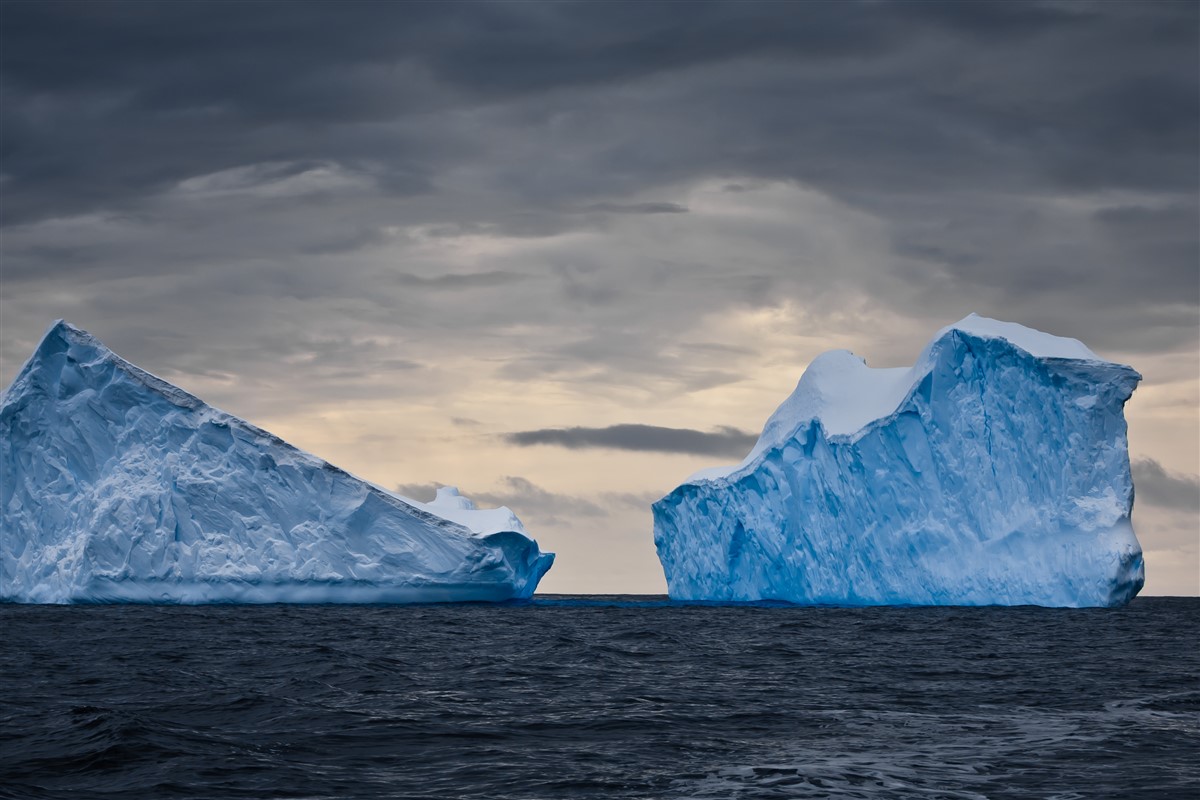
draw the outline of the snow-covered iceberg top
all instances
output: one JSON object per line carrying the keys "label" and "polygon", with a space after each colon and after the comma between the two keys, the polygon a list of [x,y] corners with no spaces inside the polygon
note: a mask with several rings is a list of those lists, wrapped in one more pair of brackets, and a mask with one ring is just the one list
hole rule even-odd
{"label": "snow-covered iceberg top", "polygon": [[529,598],[554,556],[542,553],[510,509],[478,509],[455,489],[445,487],[431,504],[409,500],[343,471],[125,361],[87,333],[58,320],[0,399],[0,600],[23,602],[413,602]]}
{"label": "snow-covered iceberg top", "polygon": [[812,361],[801,377],[794,391],[769,418],[757,442],[745,459],[737,465],[707,468],[690,475],[688,482],[727,477],[751,468],[760,453],[789,439],[798,428],[813,422],[819,422],[827,435],[853,437],[873,423],[893,415],[911,391],[933,369],[936,345],[954,330],[983,339],[1003,340],[1037,358],[1070,359],[1104,361],[1077,339],[1054,336],[1019,324],[991,319],[972,313],[960,321],[939,330],[911,368],[870,368],[862,358],[847,350],[829,350]]}
{"label": "snow-covered iceberg top", "polygon": [[702,470],[654,505],[655,542],[672,598],[687,600],[776,600],[821,604],[1032,604],[1058,606],[1117,605],[1136,595],[1144,580],[1141,550],[1130,523],[1133,495],[1123,408],[1141,376],[1131,368],[1103,360],[1079,342],[973,315],[938,332],[911,368],[873,369],[847,351],[832,351],[813,360],[794,391],[767,422],[753,450],[739,465]]}
{"label": "snow-covered iceberg top", "polygon": [[453,486],[442,486],[436,490],[435,499],[429,502],[422,502],[400,495],[394,495],[406,503],[413,506],[462,525],[477,534],[484,535],[509,531],[527,534],[523,524],[515,514],[507,506],[485,509],[478,508],[472,500],[460,494],[458,488]]}

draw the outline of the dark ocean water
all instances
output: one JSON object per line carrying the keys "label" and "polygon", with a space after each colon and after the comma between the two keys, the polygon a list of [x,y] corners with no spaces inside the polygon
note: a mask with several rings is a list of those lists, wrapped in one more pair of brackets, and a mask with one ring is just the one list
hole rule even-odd
{"label": "dark ocean water", "polygon": [[1144,598],[1117,610],[981,609],[810,609],[783,607],[688,607],[634,598],[550,598],[519,606],[331,607],[0,606],[0,797],[31,798],[1187,798],[1200,797],[1200,599]]}

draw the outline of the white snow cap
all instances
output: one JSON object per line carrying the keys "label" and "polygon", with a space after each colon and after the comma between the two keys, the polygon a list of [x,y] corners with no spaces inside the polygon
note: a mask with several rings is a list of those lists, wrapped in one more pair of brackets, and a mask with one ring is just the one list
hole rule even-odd
{"label": "white snow cap", "polygon": [[952,330],[957,330],[983,338],[994,338],[1003,339],[1039,358],[1054,358],[1105,361],[1077,339],[1052,335],[1019,324],[992,319],[972,313],[962,320],[939,331],[934,342]]}
{"label": "white snow cap", "polygon": [[457,487],[451,486],[443,486],[437,489],[435,500],[425,503],[398,495],[393,495],[409,504],[462,525],[477,535],[485,535],[506,531],[513,531],[528,534],[520,520],[508,507],[502,506],[495,508],[481,509],[468,497],[461,495]]}
{"label": "white snow cap", "polygon": [[472,500],[460,494],[458,488],[454,486],[443,486],[437,489],[435,499],[428,505],[449,509],[475,510],[476,506]]}
{"label": "white snow cap", "polygon": [[821,354],[810,363],[793,392],[770,417],[750,454],[739,465],[708,468],[693,474],[686,482],[725,477],[749,465],[765,450],[786,440],[801,426],[813,420],[820,420],[828,436],[851,435],[895,411],[915,385],[928,373],[931,366],[930,354],[934,346],[952,331],[959,331],[981,338],[1002,339],[1038,358],[1050,358],[1104,361],[1077,339],[1054,336],[1019,324],[991,319],[973,313],[958,322],[940,329],[924,349],[913,367],[872,368],[860,357],[847,350],[834,350]]}

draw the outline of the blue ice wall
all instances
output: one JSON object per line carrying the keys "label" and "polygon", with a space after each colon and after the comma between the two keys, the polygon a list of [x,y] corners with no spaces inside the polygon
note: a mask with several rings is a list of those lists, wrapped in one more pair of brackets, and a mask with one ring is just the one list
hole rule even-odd
{"label": "blue ice wall", "polygon": [[820,418],[802,420],[739,467],[685,483],[654,504],[654,537],[672,599],[730,601],[779,600],[805,604],[849,604],[1108,606],[1127,603],[1144,585],[1142,553],[1130,523],[1133,497],[1123,408],[1141,377],[1134,369],[1093,358],[1040,358],[1003,338],[951,327],[933,341],[912,373],[911,386],[894,411],[849,434],[828,435]]}

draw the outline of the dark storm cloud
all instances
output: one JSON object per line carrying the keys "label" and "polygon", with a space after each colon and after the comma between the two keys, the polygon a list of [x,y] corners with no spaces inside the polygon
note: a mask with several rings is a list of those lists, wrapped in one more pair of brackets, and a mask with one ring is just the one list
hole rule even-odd
{"label": "dark storm cloud", "polygon": [[[996,178],[1015,163],[1046,184],[1194,187],[1195,172],[1177,169],[1195,150],[1195,8],[1191,4],[921,3],[846,4],[702,3],[682,13],[675,3],[444,3],[165,4],[99,3],[5,3],[2,57],[6,223],[89,208],[118,206],[187,177],[265,161],[333,160],[370,169],[389,193],[431,192],[437,173],[456,159],[479,157],[480,141],[451,125],[444,129],[381,127],[447,110],[546,97],[547,107],[524,106],[532,125],[553,114],[586,115],[587,102],[555,93],[601,88],[712,65],[754,62],[759,79],[750,88],[697,78],[664,108],[696,122],[668,140],[640,140],[633,150],[618,141],[597,156],[622,176],[636,170],[638,183],[709,170],[792,177],[835,189],[899,188],[923,172],[921,183],[963,185],[980,172]],[[964,48],[978,51],[966,70],[944,69]],[[565,188],[527,185],[525,190],[553,194]]]}
{"label": "dark storm cloud", "polygon": [[[627,329],[639,343],[659,341],[698,319],[740,307],[772,308],[790,299],[836,309],[839,282],[904,315],[944,323],[974,309],[1003,314],[1105,347],[1137,351],[1192,347],[1200,289],[1197,274],[1197,7],[1189,3],[696,3],[463,3],[45,3],[0,3],[0,201],[8,324],[37,330],[76,307],[129,331],[128,340],[170,363],[199,359],[163,337],[147,342],[131,328],[179,326],[215,352],[196,369],[272,372],[257,350],[240,345],[260,328],[336,327],[345,341],[363,336],[350,322],[390,327],[405,342],[436,334],[470,342],[521,322],[551,329],[547,339],[522,345],[509,374],[583,373],[593,383],[675,370],[676,385],[693,390],[736,379],[735,354],[707,353],[707,369],[609,335]],[[759,182],[781,181],[821,192],[884,222],[892,260],[851,272],[820,257],[789,259],[792,241],[755,260],[743,241],[669,261],[630,251],[622,264],[602,258],[610,243],[581,241],[574,251],[530,263],[489,249],[450,264],[438,243],[501,236],[544,238],[641,222],[659,225],[653,239],[688,241],[674,226],[699,215],[678,188],[707,178],[725,182],[731,197],[751,196]],[[371,369],[347,346],[329,370]],[[408,248],[384,265],[370,256],[401,245]],[[748,241],[759,241],[756,214],[744,215]],[[10,361],[21,345],[9,336],[2,345]]]}
{"label": "dark storm cloud", "polygon": [[1144,458],[1132,462],[1131,467],[1138,501],[1169,509],[1189,512],[1193,514],[1200,513],[1200,480],[1197,476],[1170,472],[1154,459]]}
{"label": "dark storm cloud", "polygon": [[636,424],[620,424],[601,428],[576,427],[559,429],[541,429],[505,434],[506,441],[520,446],[551,445],[572,449],[603,448],[637,451],[737,457],[745,455],[757,440],[758,436],[729,427],[721,427],[711,432]]}

